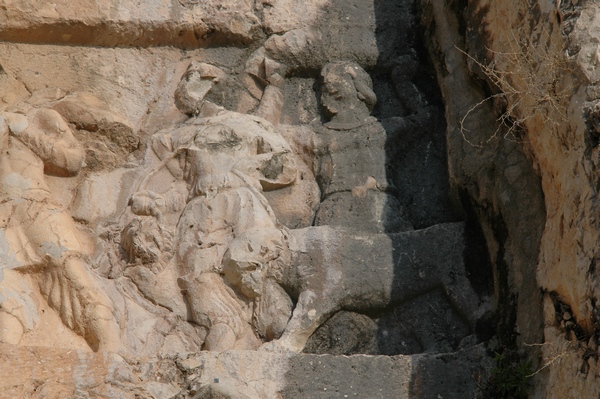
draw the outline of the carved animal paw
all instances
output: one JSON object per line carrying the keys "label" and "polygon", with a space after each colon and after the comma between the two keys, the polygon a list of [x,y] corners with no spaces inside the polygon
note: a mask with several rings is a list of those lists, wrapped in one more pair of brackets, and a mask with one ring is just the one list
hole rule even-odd
{"label": "carved animal paw", "polygon": [[267,342],[260,346],[259,351],[273,352],[279,353],[284,352],[293,352],[293,350],[284,345],[281,341],[277,340],[272,340],[274,341]]}

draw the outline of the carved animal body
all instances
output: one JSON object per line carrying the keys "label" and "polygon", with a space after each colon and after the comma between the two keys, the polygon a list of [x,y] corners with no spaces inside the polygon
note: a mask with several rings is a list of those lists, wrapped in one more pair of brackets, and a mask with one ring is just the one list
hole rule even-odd
{"label": "carved animal body", "polygon": [[421,230],[395,234],[352,235],[342,228],[312,227],[293,231],[295,246],[293,250],[294,258],[292,265],[285,273],[281,284],[297,301],[293,314],[281,338],[266,345],[265,349],[277,350],[282,347],[296,352],[302,351],[310,335],[335,312],[342,309],[363,312],[404,302],[435,289],[442,289],[458,312],[472,325],[476,319],[480,300],[468,280],[464,262],[464,225],[460,223],[448,223]]}

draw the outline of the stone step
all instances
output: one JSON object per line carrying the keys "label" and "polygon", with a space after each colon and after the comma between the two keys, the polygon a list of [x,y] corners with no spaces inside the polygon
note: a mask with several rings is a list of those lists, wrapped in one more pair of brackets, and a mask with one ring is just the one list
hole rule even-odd
{"label": "stone step", "polygon": [[126,361],[114,354],[89,352],[41,347],[22,347],[0,344],[0,355],[4,370],[0,378],[0,399],[23,397],[51,399],[66,398],[98,398],[207,399],[211,398],[230,399],[258,398],[262,399],[283,398],[297,399],[336,398],[428,399],[475,398],[479,380],[485,381],[492,362],[482,345],[470,347],[453,353],[388,356],[370,356],[362,355],[348,356],[316,355],[252,351],[204,352],[174,355],[170,357],[132,360]]}

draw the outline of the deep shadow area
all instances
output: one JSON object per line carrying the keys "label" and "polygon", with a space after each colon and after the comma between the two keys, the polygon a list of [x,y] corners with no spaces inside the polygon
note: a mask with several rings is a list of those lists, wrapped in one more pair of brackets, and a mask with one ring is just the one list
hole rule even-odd
{"label": "deep shadow area", "polygon": [[418,12],[413,0],[380,0],[375,2],[376,37],[379,54],[377,64],[371,73],[378,102],[373,114],[384,127],[387,135],[386,152],[388,171],[388,182],[394,186],[398,198],[405,208],[409,219],[417,230],[441,223],[461,220],[453,210],[450,202],[446,150],[446,127],[443,102],[435,77],[435,73],[429,61],[421,39]]}
{"label": "deep shadow area", "polygon": [[[354,200],[348,200],[348,185],[337,191],[323,192],[324,183],[320,182],[322,193],[321,206],[315,219],[314,226],[331,225],[346,226],[355,234],[386,234],[393,243],[402,232],[418,231],[449,223],[464,222],[458,241],[464,250],[460,257],[456,257],[456,270],[464,270],[479,296],[490,292],[492,280],[486,248],[479,229],[472,218],[455,212],[451,202],[446,151],[446,126],[444,106],[433,68],[428,59],[421,35],[419,10],[413,0],[379,0],[372,3],[359,0],[332,0],[323,11],[321,20],[315,25],[326,43],[340,43],[340,48],[325,44],[331,53],[323,53],[319,63],[315,58],[322,50],[318,47],[303,59],[305,67],[298,69],[294,78],[317,77],[317,83],[311,88],[317,99],[321,98],[323,78],[318,79],[323,63],[334,61],[354,61],[370,74],[377,102],[371,113],[373,121],[350,129],[334,131],[325,127],[329,119],[321,113],[321,120],[311,124],[318,137],[354,150],[332,155],[331,165],[347,171],[367,171],[371,166],[361,166],[361,162],[374,162],[385,169],[384,185],[378,182],[377,190],[367,191],[367,201],[385,198],[379,222],[366,214]],[[475,333],[475,323],[468,311],[455,300],[453,291],[440,283],[418,291],[418,295],[407,297],[400,291],[410,289],[413,280],[406,281],[403,268],[410,262],[401,259],[402,248],[390,254],[390,265],[396,272],[384,281],[392,287],[392,297],[405,299],[387,304],[385,308],[349,309],[336,313],[315,332],[305,348],[305,352],[347,354],[361,353],[386,355],[447,352],[457,350],[464,338]],[[339,217],[332,223],[334,211],[327,212],[326,205],[332,209],[351,209],[353,214]],[[432,243],[428,250],[443,256],[441,247]],[[373,41],[365,36],[365,27],[374,31]],[[317,100],[315,108],[322,110],[323,104]],[[414,279],[414,286],[421,284],[418,277]],[[372,267],[390,267],[373,263]],[[477,303],[468,306],[472,312]],[[369,45],[378,47],[375,52]]]}
{"label": "deep shadow area", "polygon": [[[388,169],[388,181],[405,210],[406,215],[416,230],[442,223],[466,220],[464,234],[464,256],[461,260],[472,284],[479,295],[491,293],[492,277],[486,247],[479,228],[473,217],[457,214],[453,208],[450,196],[446,143],[446,124],[442,97],[422,39],[419,10],[414,0],[380,0],[374,2],[376,37],[379,54],[376,66],[371,72],[378,101],[374,114],[385,129],[387,135],[386,154]],[[462,339],[476,331],[475,323],[465,319],[464,309],[456,308],[449,293],[443,289],[420,296],[381,315],[378,320],[377,345],[380,353],[387,354],[452,351],[457,349]],[[395,273],[394,282],[402,273],[402,259],[394,253]],[[414,338],[420,345],[402,345]],[[388,235],[395,232],[391,229],[387,229]],[[478,330],[487,331],[484,326]]]}

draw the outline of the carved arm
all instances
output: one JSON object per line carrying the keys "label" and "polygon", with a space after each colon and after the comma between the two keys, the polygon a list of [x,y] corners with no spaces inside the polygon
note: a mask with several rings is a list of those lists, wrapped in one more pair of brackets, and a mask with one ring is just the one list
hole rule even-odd
{"label": "carved arm", "polygon": [[14,123],[9,124],[10,134],[17,138],[43,160],[47,173],[65,176],[72,176],[78,173],[83,165],[85,154],[83,147],[73,135],[70,129],[62,117],[55,111],[47,109],[39,109],[27,114],[27,122],[15,116]]}

